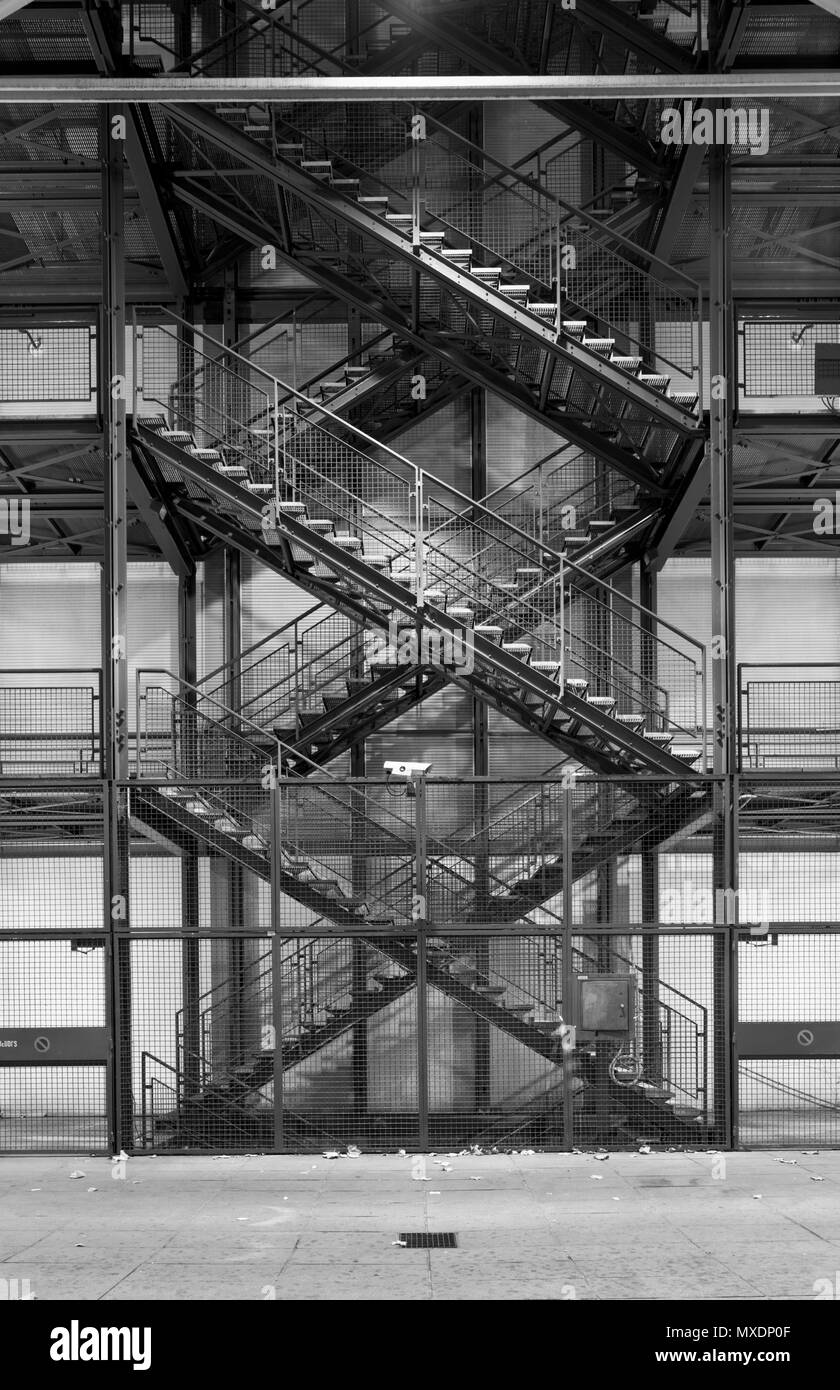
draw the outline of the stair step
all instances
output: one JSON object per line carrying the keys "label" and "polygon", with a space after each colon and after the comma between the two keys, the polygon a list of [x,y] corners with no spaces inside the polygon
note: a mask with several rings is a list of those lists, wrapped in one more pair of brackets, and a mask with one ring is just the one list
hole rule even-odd
{"label": "stair step", "polygon": [[582,338],[588,327],[587,321],[583,320],[564,320],[562,324],[562,330],[570,336],[578,338]]}
{"label": "stair step", "polygon": [[528,664],[533,649],[529,643],[521,642],[502,642],[502,650],[522,661],[523,663]]}
{"label": "stair step", "polygon": [[668,393],[669,399],[682,408],[689,411],[694,411],[697,405],[699,398],[698,392],[692,391],[673,391]]}
{"label": "stair step", "polygon": [[326,535],[333,531],[334,527],[334,523],[330,520],[322,518],[308,518],[304,520],[308,528],[321,535]]}
{"label": "stair step", "polygon": [[624,371],[631,374],[636,374],[641,370],[642,360],[640,356],[628,356],[616,355],[611,358],[611,363]]}
{"label": "stair step", "polygon": [[306,511],[306,504],[298,501],[288,501],[284,500],[277,503],[277,510],[291,516],[302,516]]}
{"label": "stair step", "polygon": [[671,748],[671,752],[673,756],[686,763],[687,765],[692,766],[702,757],[702,749],[696,748]]}
{"label": "stair step", "polygon": [[549,660],[542,660],[534,661],[532,660],[530,664],[532,669],[552,678],[556,676],[560,669],[560,662]]}
{"label": "stair step", "polygon": [[388,196],[376,195],[357,197],[358,204],[379,215],[384,216],[389,205]]}
{"label": "stair step", "polygon": [[355,381],[362,380],[370,374],[370,368],[366,366],[350,366],[345,368],[345,377],[350,381]]}
{"label": "stair step", "polygon": [[459,268],[466,271],[470,270],[472,255],[472,251],[468,249],[458,248],[444,248],[442,252],[443,257],[449,260]]}
{"label": "stair step", "polygon": [[664,1102],[674,1098],[674,1094],[667,1089],[662,1087],[658,1087],[648,1083],[640,1082],[637,1085],[637,1089],[643,1092],[647,1099]]}
{"label": "stair step", "polygon": [[234,821],[226,816],[215,820],[212,828],[219,833],[229,835],[236,835],[240,830],[240,826]]}
{"label": "stair step", "polygon": [[246,467],[240,464],[231,464],[219,463],[215,465],[215,471],[229,478],[236,479],[248,478],[248,471]]}
{"label": "stair step", "polygon": [[498,289],[501,280],[502,270],[501,266],[493,267],[477,266],[471,268],[471,272],[472,277],[486,283],[491,284]]}
{"label": "stair step", "polygon": [[533,1004],[505,1004],[506,1011],[510,1013],[516,1013],[523,1015],[533,1012],[535,1005]]}
{"label": "stair step", "polygon": [[528,311],[533,314],[541,318],[552,321],[556,321],[557,307],[556,303],[546,302],[536,302],[532,301],[527,304]]}
{"label": "stair step", "polygon": [[358,178],[340,177],[342,178],[333,178],[330,185],[348,196],[353,197],[357,194],[360,187],[360,181]]}
{"label": "stair step", "polygon": [[614,697],[604,696],[587,696],[587,703],[604,713],[610,713],[615,709],[616,701]]}
{"label": "stair step", "polygon": [[187,431],[164,428],[156,431],[161,437],[174,443],[183,444],[194,444],[193,436]]}
{"label": "stair step", "polygon": [[301,159],[300,164],[301,169],[314,177],[325,178],[331,178],[333,175],[333,168],[332,161],[323,159],[315,160],[311,160]]}
{"label": "stair step", "polygon": [[536,567],[522,567],[516,569],[516,580],[519,585],[525,585],[532,587],[540,581],[544,576],[544,572],[540,569]]}
{"label": "stair step", "polygon": [[615,522],[610,519],[593,519],[589,521],[588,526],[590,536],[605,534],[613,529]]}
{"label": "stair step", "polygon": [[281,143],[274,146],[277,153],[288,159],[302,159],[304,152],[304,148],[303,144],[297,143]]}
{"label": "stair step", "polygon": [[594,337],[587,338],[585,335],[582,339],[582,345],[586,347],[600,356],[609,357],[613,351],[615,346],[615,339]]}
{"label": "stair step", "polygon": [[388,222],[398,230],[410,231],[413,224],[413,217],[411,213],[387,213],[385,219]]}
{"label": "stair step", "polygon": [[649,732],[644,730],[643,735],[646,741],[656,746],[664,749],[668,748],[673,739],[673,735],[667,732],[653,731]]}
{"label": "stair step", "polygon": [[523,283],[504,283],[499,286],[500,291],[507,297],[513,301],[525,306],[527,302],[530,291],[530,285]]}
{"label": "stair step", "polygon": [[658,373],[648,373],[640,372],[638,378],[639,381],[649,388],[660,393],[666,393],[670,384],[670,376]]}
{"label": "stair step", "polygon": [[243,836],[242,842],[243,848],[255,851],[265,851],[267,847],[266,843],[259,837],[254,834],[250,833]]}
{"label": "stair step", "polygon": [[565,687],[568,692],[582,699],[585,698],[588,688],[588,680],[579,678],[570,678],[565,681]]}
{"label": "stair step", "polygon": [[502,997],[505,993],[508,986],[502,986],[483,984],[478,984],[474,986],[476,992],[488,997]]}
{"label": "stair step", "polygon": [[491,624],[478,624],[473,628],[476,634],[486,638],[491,641],[497,643],[501,642],[502,632],[502,627]]}
{"label": "stair step", "polygon": [[617,722],[621,724],[635,732],[640,732],[644,727],[645,718],[643,714],[639,713],[627,713],[615,716]]}
{"label": "stair step", "polygon": [[333,543],[337,546],[344,549],[354,551],[360,551],[362,548],[362,542],[360,538],[349,533],[336,533],[333,539]]}
{"label": "stair step", "polygon": [[448,614],[466,626],[471,624],[475,616],[474,609],[461,605],[449,605],[447,609]]}
{"label": "stair step", "polygon": [[253,493],[265,495],[273,492],[274,488],[273,484],[269,483],[249,481],[246,484],[246,488]]}

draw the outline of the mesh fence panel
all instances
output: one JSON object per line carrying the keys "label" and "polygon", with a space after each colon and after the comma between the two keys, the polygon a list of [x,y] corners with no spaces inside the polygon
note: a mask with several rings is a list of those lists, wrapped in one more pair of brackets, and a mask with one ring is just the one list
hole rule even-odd
{"label": "mesh fence panel", "polygon": [[77,936],[47,939],[17,936],[0,940],[0,1149],[7,1151],[72,1151],[107,1148],[109,1132],[106,1074],[106,1043],[100,1040],[98,1064],[62,1064],[72,1051],[68,1030],[104,1030],[106,1025],[107,985],[105,941]]}
{"label": "mesh fence panel", "polygon": [[[840,935],[832,925],[818,935],[782,927],[767,938],[741,939],[738,950],[738,1025],[756,1023],[791,1024],[791,1028],[781,1030],[783,1056],[738,1056],[738,1136],[744,1147],[782,1147],[805,1143],[827,1146],[840,1144],[840,1050],[835,1043],[836,1056],[809,1057],[808,1052],[820,1050],[819,1023],[835,1024],[840,1014]],[[743,1029],[735,1038],[741,1053],[761,1050],[748,1046]]]}

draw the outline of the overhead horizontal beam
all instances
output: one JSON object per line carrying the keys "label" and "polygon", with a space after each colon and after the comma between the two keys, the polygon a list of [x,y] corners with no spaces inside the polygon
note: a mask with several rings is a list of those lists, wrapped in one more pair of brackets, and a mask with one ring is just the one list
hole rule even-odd
{"label": "overhead horizontal beam", "polygon": [[822,69],[803,72],[788,69],[758,72],[694,73],[544,76],[526,75],[492,76],[347,76],[323,78],[289,78],[252,76],[192,78],[173,73],[150,76],[61,77],[48,74],[0,77],[0,104],[37,103],[72,105],[143,102],[194,103],[253,102],[351,102],[524,100],[531,101],[578,100],[582,101],[650,98],[681,99],[748,98],[835,97],[840,95],[840,71]]}
{"label": "overhead horizontal beam", "polygon": [[94,416],[85,418],[75,418],[71,417],[48,419],[11,417],[0,418],[0,445],[33,444],[58,441],[66,444],[71,440],[102,441],[102,428]]}
{"label": "overhead horizontal beam", "polygon": [[779,414],[759,412],[739,411],[735,427],[736,440],[753,435],[800,435],[804,434],[834,437],[838,435],[838,417],[828,411],[816,412],[809,414]]}

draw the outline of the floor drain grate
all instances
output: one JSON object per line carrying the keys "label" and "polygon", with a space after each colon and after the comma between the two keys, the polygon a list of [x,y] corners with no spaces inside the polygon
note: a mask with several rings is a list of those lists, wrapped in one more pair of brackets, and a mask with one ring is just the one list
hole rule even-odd
{"label": "floor drain grate", "polygon": [[455,1232],[449,1232],[427,1233],[423,1232],[408,1232],[400,1234],[399,1239],[408,1248],[457,1248],[457,1237]]}

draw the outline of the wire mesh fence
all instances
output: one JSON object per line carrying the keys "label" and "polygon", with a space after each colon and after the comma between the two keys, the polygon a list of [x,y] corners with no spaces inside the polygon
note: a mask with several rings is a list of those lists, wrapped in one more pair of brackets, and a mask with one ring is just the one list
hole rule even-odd
{"label": "wire mesh fence", "polygon": [[805,1143],[831,1147],[840,1143],[840,956],[840,935],[835,924],[825,924],[818,933],[785,925],[765,936],[741,939],[738,948],[738,1026],[736,1032],[738,1091],[738,1141],[745,1147],[783,1147]]}
{"label": "wire mesh fence", "polygon": [[93,328],[87,325],[75,327],[50,327],[37,325],[32,328],[0,328],[0,402],[92,402],[95,392],[95,334]]}
{"label": "wire mesh fence", "polygon": [[[115,850],[128,856],[128,912],[113,921],[103,878],[104,808],[100,790],[12,786],[0,818],[3,914],[0,936],[0,1134],[7,1149],[104,1148],[114,1127],[135,1150],[275,1151],[504,1148],[634,1144],[779,1146],[838,1142],[840,1027],[838,1020],[838,787],[833,780],[743,778],[739,785],[739,884],[734,911],[719,888],[723,824],[719,782],[705,778],[429,779],[420,797],[392,780],[331,778],[314,771],[310,777],[243,781],[134,780],[123,789],[125,816]],[[114,1114],[106,1067],[114,1049]]]}
{"label": "wire mesh fence", "polygon": [[67,934],[67,917],[61,923],[62,930],[34,935],[21,930],[0,934],[0,1150],[7,1152],[28,1151],[77,1152],[81,1149],[106,1150],[111,1134],[111,1112],[108,1094],[108,959],[105,936]]}
{"label": "wire mesh fence", "polygon": [[63,776],[94,777],[101,774],[101,676],[98,670],[85,671],[59,670],[44,671],[0,668],[0,777]]}
{"label": "wire mesh fence", "polygon": [[[817,344],[840,344],[840,324],[827,322],[748,320],[741,324],[742,346],[741,386],[745,396],[770,398],[814,396],[820,394],[815,387],[815,350]],[[837,393],[828,391],[823,393],[830,397]]]}
{"label": "wire mesh fence", "polygon": [[741,665],[739,669],[741,763],[742,769],[771,772],[788,769],[805,771],[836,770],[840,767],[840,666],[824,663]]}

